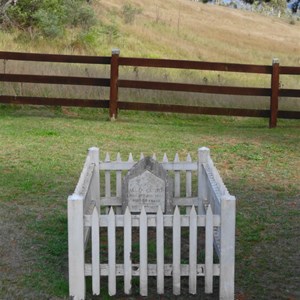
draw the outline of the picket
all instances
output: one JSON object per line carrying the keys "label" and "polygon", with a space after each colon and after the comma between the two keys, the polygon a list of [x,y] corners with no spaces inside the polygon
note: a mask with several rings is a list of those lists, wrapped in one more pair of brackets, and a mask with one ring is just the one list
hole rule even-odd
{"label": "picket", "polygon": [[147,270],[148,262],[148,238],[147,240],[148,232],[147,217],[146,212],[144,207],[143,205],[142,210],[140,216],[140,292],[141,296],[147,296],[148,294],[148,274]]}
{"label": "picket", "polygon": [[127,206],[124,216],[124,290],[125,294],[130,294],[131,292],[132,267],[131,253],[132,251],[132,228],[131,215]]}
{"label": "picket", "polygon": [[206,217],[205,234],[206,239],[205,240],[205,254],[206,252],[205,259],[205,293],[212,293],[213,285],[213,216],[210,204],[207,209]]}
{"label": "picket", "polygon": [[159,294],[163,294],[164,292],[164,223],[163,214],[160,206],[159,205],[158,210],[156,217],[156,241],[157,261],[157,293]]}
{"label": "picket", "polygon": [[99,217],[97,209],[95,205],[92,215],[92,238],[91,236],[92,242],[92,284],[93,294],[95,295],[99,295],[100,293],[100,268],[99,270],[100,264],[100,253],[99,248],[100,242],[99,221]]}
{"label": "picket", "polygon": [[181,273],[180,275],[181,259],[181,224],[180,213],[178,207],[179,206],[176,206],[173,218],[173,294],[175,295],[179,295],[180,293],[181,286],[180,279]]}
{"label": "picket", "polygon": [[109,273],[108,285],[109,291],[109,295],[113,297],[116,293],[116,233],[115,218],[115,214],[113,208],[111,208],[109,213],[108,220],[108,253]]}
{"label": "picket", "polygon": [[197,216],[196,211],[194,206],[193,206],[190,213],[190,217],[189,238],[189,293],[194,294],[196,294],[197,290]]}

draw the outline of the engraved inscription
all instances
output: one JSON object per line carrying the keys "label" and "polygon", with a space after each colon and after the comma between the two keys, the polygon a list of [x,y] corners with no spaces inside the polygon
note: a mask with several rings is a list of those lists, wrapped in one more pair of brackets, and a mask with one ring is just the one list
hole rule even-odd
{"label": "engraved inscription", "polygon": [[159,205],[164,213],[165,209],[165,181],[151,173],[150,171],[146,170],[141,174],[133,178],[128,181],[128,205],[131,212],[140,212],[144,205],[146,212],[152,213],[156,213]]}

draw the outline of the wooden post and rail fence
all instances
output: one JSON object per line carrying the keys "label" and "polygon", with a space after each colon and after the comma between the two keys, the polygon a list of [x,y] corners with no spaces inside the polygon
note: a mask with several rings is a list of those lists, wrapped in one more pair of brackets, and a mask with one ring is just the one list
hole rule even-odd
{"label": "wooden post and rail fence", "polygon": [[[300,75],[300,67],[280,66],[278,59],[273,59],[272,65],[262,65],[240,64],[194,61],[140,58],[121,57],[119,49],[112,49],[112,56],[91,56],[69,55],[22,53],[0,51],[0,60],[7,61],[11,60],[24,61],[103,65],[110,65],[110,78],[98,78],[71,76],[60,76],[21,74],[16,71],[12,73],[0,72],[0,82],[14,82],[27,83],[106,87],[110,88],[110,99],[82,99],[43,97],[39,96],[3,95],[0,88],[0,103],[17,104],[91,107],[98,108],[108,108],[111,120],[116,119],[118,115],[118,110],[133,110],[215,115],[257,117],[269,118],[269,128],[276,127],[278,118],[291,119],[300,119],[300,111],[289,111],[279,110],[279,97],[300,98],[300,89],[288,89],[280,87],[280,75]],[[206,71],[234,72],[238,73],[263,74],[271,76],[270,88],[254,87],[223,86],[165,82],[134,80],[125,80],[119,77],[119,66],[126,67],[170,68]],[[210,94],[248,96],[254,97],[261,96],[270,98],[270,109],[254,109],[193,106],[122,101],[118,99],[118,92],[120,88],[153,90],[187,92]]]}

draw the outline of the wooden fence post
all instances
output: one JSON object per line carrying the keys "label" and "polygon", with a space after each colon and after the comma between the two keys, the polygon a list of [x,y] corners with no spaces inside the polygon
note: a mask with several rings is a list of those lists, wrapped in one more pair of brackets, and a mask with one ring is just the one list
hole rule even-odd
{"label": "wooden fence post", "polygon": [[235,259],[235,228],[236,206],[236,200],[234,196],[226,195],[221,198],[221,236],[220,241],[221,245],[220,258],[220,291],[219,300],[234,300],[234,281]]}
{"label": "wooden fence post", "polygon": [[206,175],[203,166],[203,164],[207,163],[210,156],[210,151],[207,147],[203,147],[198,149],[198,214],[203,213],[204,213],[204,206],[209,204],[208,203],[208,199],[207,180]]}
{"label": "wooden fence post", "polygon": [[270,102],[270,111],[269,128],[275,128],[277,125],[278,106],[279,88],[279,60],[276,58],[274,58],[272,64],[272,69],[271,88],[272,92]]}
{"label": "wooden fence post", "polygon": [[84,227],[83,204],[83,198],[78,195],[74,194],[68,197],[68,246],[69,268],[69,295],[77,300],[81,300],[85,299],[85,294],[86,290],[85,283],[85,272],[84,268],[85,263],[84,258]]}
{"label": "wooden fence post", "polygon": [[117,105],[118,97],[118,86],[119,66],[119,58],[120,50],[118,49],[112,49],[111,65],[110,82],[110,94],[109,109],[110,119],[114,121],[117,117],[118,109],[118,103]]}

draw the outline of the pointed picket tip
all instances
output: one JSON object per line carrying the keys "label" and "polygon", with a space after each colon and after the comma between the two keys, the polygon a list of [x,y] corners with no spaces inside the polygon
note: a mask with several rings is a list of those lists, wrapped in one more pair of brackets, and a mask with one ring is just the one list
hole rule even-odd
{"label": "pointed picket tip", "polygon": [[190,210],[190,215],[197,215],[197,213],[194,205],[193,204],[191,211]]}
{"label": "pointed picket tip", "polygon": [[98,210],[96,206],[95,205],[92,213],[92,218],[96,217],[97,215],[98,217]]}
{"label": "pointed picket tip", "polygon": [[176,205],[174,213],[174,215],[180,215],[180,213],[178,205]]}
{"label": "pointed picket tip", "polygon": [[110,156],[108,152],[106,152],[105,161],[106,162],[110,162]]}
{"label": "pointed picket tip", "polygon": [[125,215],[130,215],[131,213],[129,207],[127,206],[125,210],[124,216]]}
{"label": "pointed picket tip", "polygon": [[179,156],[177,152],[175,155],[174,162],[179,162],[180,160],[179,161]]}
{"label": "pointed picket tip", "polygon": [[190,153],[188,153],[187,156],[186,161],[188,162],[192,162],[192,159]]}
{"label": "pointed picket tip", "polygon": [[152,158],[153,160],[157,160],[156,155],[154,152]]}
{"label": "pointed picket tip", "polygon": [[116,160],[117,162],[121,162],[121,156],[119,151],[117,154]]}
{"label": "pointed picket tip", "polygon": [[164,153],[163,160],[164,163],[167,163],[168,162],[168,158],[166,153]]}
{"label": "pointed picket tip", "polygon": [[160,205],[159,205],[157,210],[157,214],[160,215],[164,214],[162,213],[162,209]]}
{"label": "pointed picket tip", "polygon": [[212,210],[210,203],[207,208],[206,214],[208,215],[212,215],[212,213],[213,215]]}
{"label": "pointed picket tip", "polygon": [[140,160],[144,159],[144,155],[142,151],[140,155]]}
{"label": "pointed picket tip", "polygon": [[114,216],[115,215],[113,207],[111,207],[109,211],[109,215],[111,216],[112,214]]}
{"label": "pointed picket tip", "polygon": [[133,157],[131,152],[129,155],[128,162],[133,162]]}
{"label": "pointed picket tip", "polygon": [[141,215],[146,215],[146,211],[144,206],[142,206],[141,213]]}

